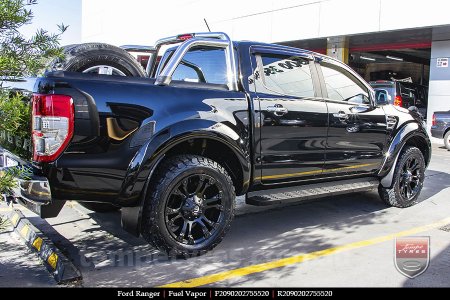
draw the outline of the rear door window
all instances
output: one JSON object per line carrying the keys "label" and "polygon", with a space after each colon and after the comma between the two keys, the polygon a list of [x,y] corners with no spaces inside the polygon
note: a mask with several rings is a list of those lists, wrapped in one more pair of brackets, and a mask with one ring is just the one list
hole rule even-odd
{"label": "rear door window", "polygon": [[[303,57],[283,55],[271,54],[262,54],[261,57],[263,69],[263,79],[264,87],[268,93],[300,97],[314,97],[315,93],[312,75],[310,67],[310,61]],[[258,89],[262,90],[263,86]]]}
{"label": "rear door window", "polygon": [[225,85],[228,81],[227,74],[227,66],[226,62],[225,49],[207,47],[209,48],[192,48],[183,58],[183,59],[176,69],[172,77],[172,80],[176,80],[190,82],[208,83]]}

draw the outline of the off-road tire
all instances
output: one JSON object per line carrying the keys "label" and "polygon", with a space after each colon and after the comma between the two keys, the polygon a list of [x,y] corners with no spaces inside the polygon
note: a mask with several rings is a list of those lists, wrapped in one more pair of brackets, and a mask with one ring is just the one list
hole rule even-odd
{"label": "off-road tire", "polygon": [[[201,255],[211,250],[220,243],[229,229],[234,216],[235,206],[235,189],[231,178],[223,167],[216,162],[208,158],[194,155],[183,155],[173,157],[163,161],[149,187],[148,194],[144,204],[141,231],[144,238],[153,246],[166,253],[171,257],[188,257]],[[214,234],[203,243],[198,245],[190,245],[181,241],[176,239],[168,229],[166,211],[169,202],[177,185],[196,175],[201,176],[206,176],[216,181],[215,184],[220,186],[223,192],[220,199],[224,215],[220,224]]]}
{"label": "off-road tire", "polygon": [[[425,161],[423,155],[419,149],[415,147],[406,147],[402,152],[399,157],[396,165],[394,174],[393,179],[393,184],[391,188],[384,188],[380,183],[378,190],[379,194],[381,198],[387,205],[395,207],[404,208],[409,207],[417,203],[417,200],[423,187],[423,183],[425,176]],[[405,164],[411,157],[417,160],[420,165],[418,172],[420,175],[417,186],[418,190],[412,198],[408,199],[401,194],[400,187],[400,182],[402,179],[403,174],[402,172],[402,168]]]}
{"label": "off-road tire", "polygon": [[74,72],[83,72],[92,67],[102,65],[109,66],[117,69],[124,73],[126,76],[141,77],[145,77],[145,71],[135,58],[126,51],[118,47],[102,43],[87,43],[83,44],[68,45],[64,47],[64,57],[53,60],[50,64],[48,68],[49,71],[55,71],[60,70]]}

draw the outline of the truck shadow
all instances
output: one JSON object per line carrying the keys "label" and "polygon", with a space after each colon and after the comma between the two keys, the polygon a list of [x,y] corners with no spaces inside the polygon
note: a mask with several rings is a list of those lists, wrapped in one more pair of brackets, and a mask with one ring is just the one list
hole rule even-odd
{"label": "truck shadow", "polygon": [[[245,205],[242,198],[238,198],[237,215],[227,236],[217,248],[203,256],[186,259],[171,259],[147,244],[143,239],[135,237],[125,232],[120,226],[120,212],[101,214],[85,211],[84,218],[80,214],[72,219],[74,223],[81,222],[77,226],[78,233],[68,236],[63,230],[47,225],[43,230],[51,233],[52,237],[81,270],[84,278],[84,286],[156,286],[234,269],[334,247],[343,243],[366,239],[365,234],[365,226],[372,224],[382,225],[391,222],[388,213],[389,209],[380,200],[376,191],[320,199],[305,203],[256,208]],[[442,172],[428,171],[424,189],[419,200],[424,201],[450,185],[450,175]],[[267,273],[259,273],[240,278],[235,282],[240,285],[254,285],[266,278]],[[277,269],[271,271],[271,278],[285,278],[298,268],[298,264]],[[86,213],[89,217],[89,222],[85,220]]]}
{"label": "truck shadow", "polygon": [[[379,201],[377,193],[363,193],[365,194],[327,198],[307,203],[286,206],[265,208],[264,210],[251,212],[239,215],[235,220],[227,237],[215,250],[203,256],[186,259],[170,260],[164,255],[146,245],[145,240],[133,245],[126,245],[127,235],[118,225],[120,221],[120,214],[88,214],[99,225],[99,229],[86,229],[91,236],[87,244],[102,251],[95,251],[99,255],[95,266],[95,272],[85,272],[90,278],[84,285],[94,284],[109,286],[154,286],[201,276],[213,272],[228,270],[279,259],[302,253],[306,253],[337,246],[327,233],[334,232],[353,233],[363,226],[374,223],[383,223],[383,216],[386,206]],[[245,279],[254,282],[264,277],[264,274],[258,274]],[[282,268],[281,276],[288,274],[295,266]],[[104,231],[113,236],[114,241],[104,236]],[[237,210],[246,208],[244,204],[240,203]],[[142,277],[143,273],[151,278],[144,281]],[[103,255],[105,261],[100,261]],[[116,238],[121,240],[118,244]]]}
{"label": "truck shadow", "polygon": [[426,176],[423,188],[418,200],[421,202],[430,198],[444,189],[450,187],[450,174],[444,172],[432,170],[426,170]]}

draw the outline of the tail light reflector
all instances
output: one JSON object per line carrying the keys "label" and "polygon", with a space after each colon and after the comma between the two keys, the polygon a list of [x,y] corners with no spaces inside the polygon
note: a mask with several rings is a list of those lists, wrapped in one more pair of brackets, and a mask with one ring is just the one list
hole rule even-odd
{"label": "tail light reflector", "polygon": [[32,129],[33,151],[33,159],[37,162],[50,162],[54,161],[60,156],[67,146],[73,136],[74,128],[74,107],[73,100],[70,96],[62,95],[46,95],[36,94],[33,96],[32,111]]}

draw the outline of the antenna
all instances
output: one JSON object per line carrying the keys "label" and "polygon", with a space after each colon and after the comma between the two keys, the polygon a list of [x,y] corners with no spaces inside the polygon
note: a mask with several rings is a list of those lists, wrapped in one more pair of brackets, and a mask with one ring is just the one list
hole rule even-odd
{"label": "antenna", "polygon": [[204,20],[204,21],[207,27],[209,32],[211,32],[210,28],[206,19],[205,17]]}

